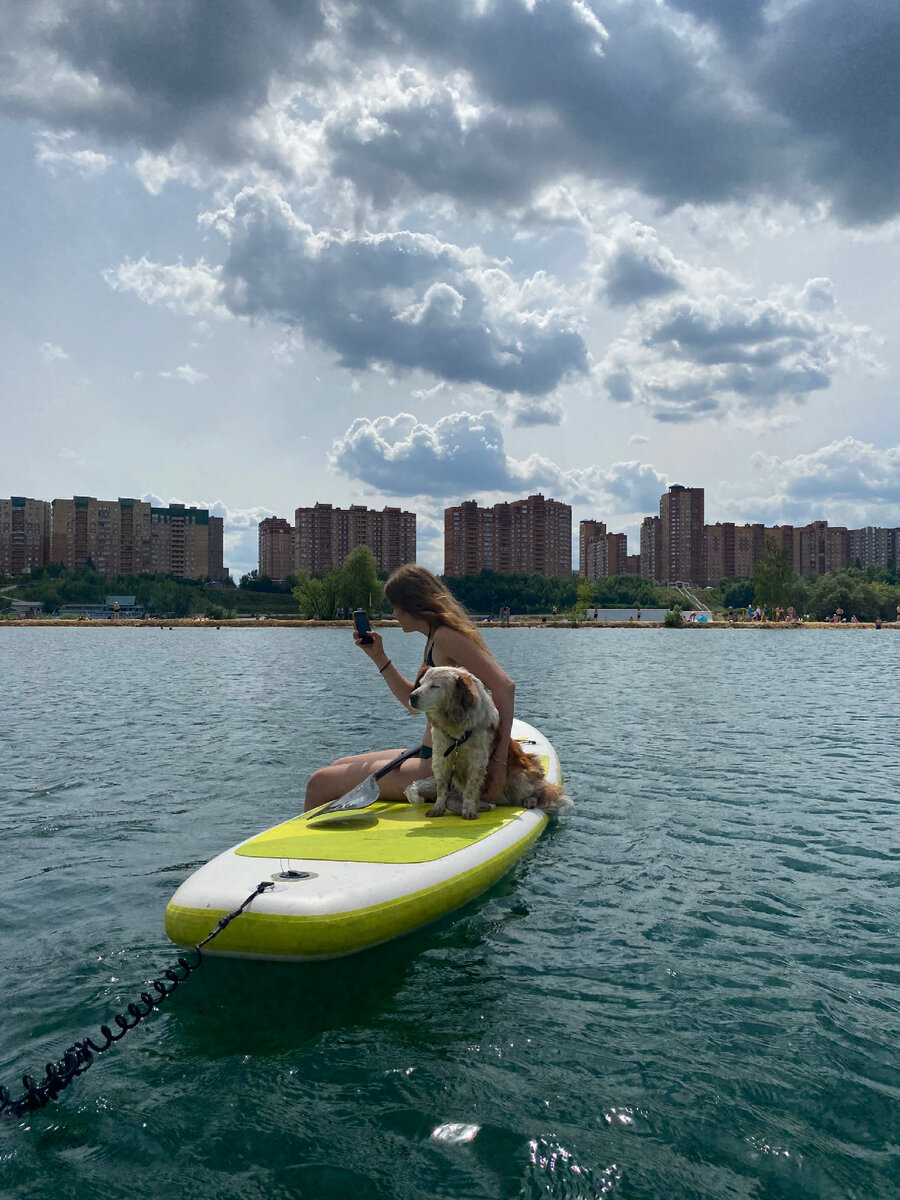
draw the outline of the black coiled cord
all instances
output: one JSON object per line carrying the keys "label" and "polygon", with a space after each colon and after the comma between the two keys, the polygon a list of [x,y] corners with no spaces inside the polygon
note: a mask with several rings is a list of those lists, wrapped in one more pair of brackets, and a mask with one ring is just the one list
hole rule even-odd
{"label": "black coiled cord", "polygon": [[199,967],[203,959],[201,948],[214,938],[260,894],[275,885],[272,881],[262,881],[239,907],[219,920],[214,930],[194,948],[195,961],[191,962],[183,956],[179,957],[175,967],[167,968],[163,973],[165,981],[157,979],[150,981],[156,995],[148,991],[140,992],[140,1003],[129,1003],[125,1013],[116,1014],[113,1021],[119,1032],[113,1032],[109,1025],[99,1027],[104,1040],[99,1046],[92,1038],[88,1037],[71,1045],[57,1062],[46,1064],[44,1077],[39,1082],[27,1074],[21,1078],[25,1091],[18,1098],[12,1098],[7,1088],[0,1085],[0,1116],[19,1118],[54,1101],[67,1086],[93,1064],[96,1055],[101,1054],[147,1017]]}

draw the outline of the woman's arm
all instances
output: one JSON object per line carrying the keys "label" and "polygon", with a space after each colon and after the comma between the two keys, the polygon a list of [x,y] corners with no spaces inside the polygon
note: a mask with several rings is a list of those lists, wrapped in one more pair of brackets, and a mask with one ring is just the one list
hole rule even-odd
{"label": "woman's arm", "polygon": [[383,647],[381,635],[372,628],[367,635],[372,639],[371,645],[363,643],[359,633],[354,629],[353,634],[355,642],[371,660],[375,663],[392,693],[396,698],[408,711],[417,715],[417,711],[409,707],[409,698],[413,688],[413,683],[405,678],[393,664]]}
{"label": "woman's arm", "polygon": [[514,711],[515,684],[492,656],[463,634],[447,626],[440,626],[435,633],[433,643],[436,660],[440,665],[456,665],[476,676],[490,692],[499,715],[498,737],[494,754],[489,764],[483,795],[488,800],[502,793],[506,780],[507,757]]}

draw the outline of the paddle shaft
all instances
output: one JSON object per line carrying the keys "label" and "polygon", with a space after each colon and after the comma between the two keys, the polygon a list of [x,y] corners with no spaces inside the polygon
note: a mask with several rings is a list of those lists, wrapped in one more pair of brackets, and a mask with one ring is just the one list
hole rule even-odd
{"label": "paddle shaft", "polygon": [[411,758],[419,755],[423,747],[419,745],[404,751],[384,766],[373,773],[372,778],[377,781],[399,765]]}

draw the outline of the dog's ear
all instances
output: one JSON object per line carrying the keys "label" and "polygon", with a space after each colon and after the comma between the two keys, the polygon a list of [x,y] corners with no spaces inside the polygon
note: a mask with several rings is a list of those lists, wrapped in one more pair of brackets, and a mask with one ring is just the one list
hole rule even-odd
{"label": "dog's ear", "polygon": [[456,679],[448,707],[447,716],[448,720],[459,723],[464,723],[477,705],[478,697],[470,675],[462,672]]}

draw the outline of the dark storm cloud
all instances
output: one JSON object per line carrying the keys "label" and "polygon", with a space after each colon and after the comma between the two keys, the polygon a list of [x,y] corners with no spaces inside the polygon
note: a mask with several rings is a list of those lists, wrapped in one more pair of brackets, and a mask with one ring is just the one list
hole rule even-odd
{"label": "dark storm cloud", "polygon": [[421,369],[449,382],[477,382],[506,393],[545,395],[571,374],[583,374],[587,368],[587,350],[581,337],[560,315],[511,307],[508,300],[512,282],[499,266],[424,235],[409,233],[351,236],[317,234],[297,218],[285,203],[265,189],[246,189],[217,221],[231,243],[222,274],[223,300],[235,315],[267,318],[301,327],[306,334],[338,353],[341,365],[360,369],[381,362],[399,369]]}
{"label": "dark storm cloud", "polygon": [[[413,112],[407,103],[379,113],[383,130],[332,129],[341,170],[367,189],[377,174],[383,196],[393,171],[395,188],[414,187],[423,177],[431,190],[480,203],[486,194],[515,204],[526,189],[566,171],[639,190],[668,207],[766,195],[805,203],[824,197],[847,224],[883,221],[900,211],[900,159],[894,149],[900,139],[900,6],[893,0],[851,5],[844,0],[806,0],[779,17],[767,16],[764,0],[673,0],[672,6],[717,30],[728,49],[723,54],[678,34],[657,4],[595,2],[591,8],[604,30],[592,29],[584,5],[540,2],[527,11],[519,0],[500,0],[478,8],[449,0],[438,8],[402,0],[371,0],[360,20],[347,19],[347,35],[366,49],[403,47],[451,70],[467,71],[486,107],[484,115],[454,122],[446,116],[426,138],[407,137]],[[488,163],[502,164],[509,153],[520,170],[491,171]]]}
{"label": "dark storm cloud", "polygon": [[764,14],[769,0],[666,0],[669,7],[690,14],[699,21],[713,26],[738,50],[746,40],[762,33],[765,27]]}
{"label": "dark storm cloud", "polygon": [[[235,153],[234,120],[254,112],[265,102],[272,76],[294,69],[304,53],[322,32],[322,16],[318,0],[166,0],[165,4],[150,0],[70,0],[57,12],[38,0],[29,6],[35,19],[19,28],[20,47],[45,55],[40,75],[22,78],[19,88],[8,88],[6,107],[37,116],[46,121],[159,150],[183,141],[203,150],[214,159],[225,149]],[[83,77],[85,87],[63,77],[72,67]]]}
{"label": "dark storm cloud", "polygon": [[476,140],[502,163],[508,138],[520,142],[527,153],[518,157],[519,170],[506,173],[503,198],[514,203],[539,172],[548,180],[565,170],[637,188],[669,205],[730,199],[745,192],[759,176],[772,180],[783,171],[778,124],[758,111],[751,118],[730,93],[729,75],[702,62],[692,47],[665,24],[654,5],[597,3],[592,7],[569,3],[540,3],[527,10],[519,0],[502,0],[478,9],[458,1],[440,5],[441,21],[436,20],[434,6],[380,0],[381,23],[373,23],[369,9],[358,22],[347,16],[346,34],[369,50],[380,35],[383,45],[398,41],[445,69],[468,72],[488,114],[454,124],[445,120],[442,138],[403,139],[394,129],[409,121],[409,105],[378,112],[383,128],[375,133],[368,127],[332,132],[343,170],[364,186],[375,168],[398,170],[410,186],[424,175],[434,190],[477,200],[484,181],[478,178],[472,190],[456,165]]}
{"label": "dark storm cloud", "polygon": [[[498,210],[526,203],[539,188],[569,175],[638,190],[665,208],[769,197],[807,204],[825,200],[846,224],[880,222],[900,211],[900,86],[900,7],[895,0],[810,0],[776,9],[757,0],[595,0],[487,1],[347,0],[332,4],[283,0],[77,0],[57,7],[46,0],[29,0],[8,7],[0,71],[0,112],[34,117],[55,132],[73,130],[160,151],[181,148],[198,161],[297,170],[288,146],[308,132],[303,122],[325,120],[318,170],[348,180],[383,207],[410,197],[445,197]],[[247,119],[272,120],[268,102],[304,88],[304,105],[291,110],[281,137],[248,134]],[[396,91],[375,97],[375,79],[397,79]]]}
{"label": "dark storm cloud", "polygon": [[773,27],[758,77],[758,90],[793,126],[797,147],[808,155],[808,173],[834,201],[838,214],[848,223],[880,222],[896,214],[900,205],[900,14],[898,0],[868,0],[863,4],[850,4],[843,0],[808,0]]}

